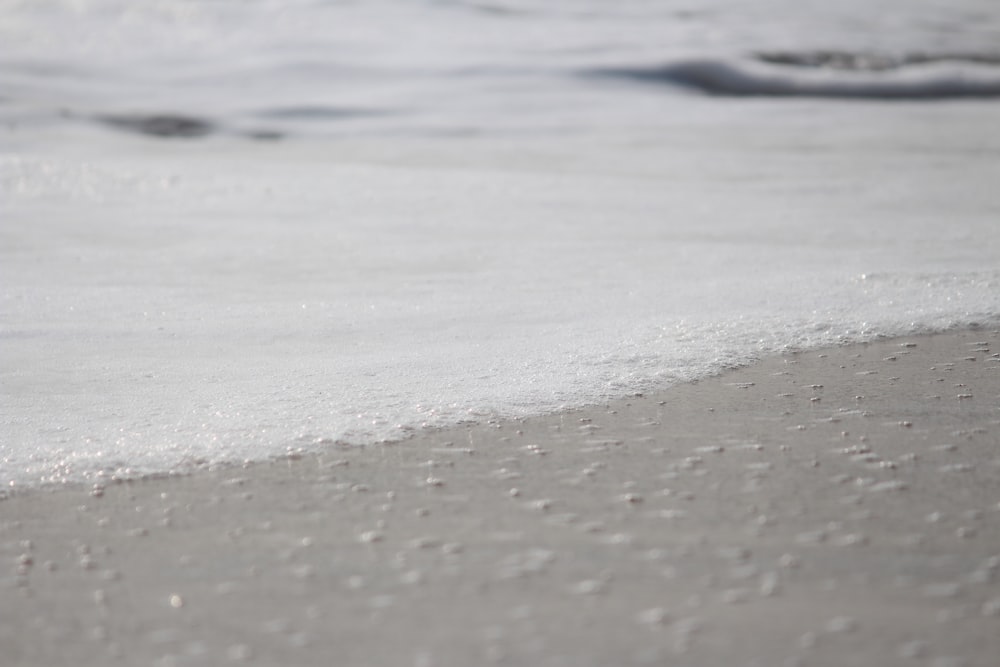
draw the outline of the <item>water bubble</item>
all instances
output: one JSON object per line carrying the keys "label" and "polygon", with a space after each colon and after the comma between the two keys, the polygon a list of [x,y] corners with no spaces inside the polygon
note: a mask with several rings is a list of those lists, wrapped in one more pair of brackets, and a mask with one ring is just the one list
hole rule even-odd
{"label": "water bubble", "polygon": [[931,661],[930,666],[933,667],[964,667],[969,663],[963,658],[955,656],[940,656]]}
{"label": "water bubble", "polygon": [[418,570],[411,570],[400,575],[400,581],[405,584],[412,585],[418,585],[423,583],[425,579],[424,574]]}
{"label": "water bubble", "polygon": [[902,658],[911,659],[923,658],[927,653],[928,647],[926,641],[914,640],[902,644],[897,650],[897,655]]}
{"label": "water bubble", "polygon": [[745,602],[749,597],[749,592],[747,589],[739,588],[734,588],[723,591],[722,596],[723,601],[728,604],[737,604]]}
{"label": "water bubble", "polygon": [[857,629],[858,625],[857,621],[851,617],[847,616],[839,616],[830,620],[826,625],[826,631],[832,634],[841,634],[853,632]]}
{"label": "water bubble", "polygon": [[778,593],[780,582],[778,575],[774,572],[768,572],[761,575],[759,583],[759,592],[762,597],[773,597]]}
{"label": "water bubble", "polygon": [[867,490],[872,493],[902,491],[908,488],[906,483],[900,480],[890,480],[876,483],[869,486]]}
{"label": "water bubble", "polygon": [[229,647],[226,653],[227,657],[230,661],[239,662],[248,661],[252,656],[252,650],[245,644],[236,644]]}
{"label": "water bubble", "polygon": [[666,609],[659,607],[655,607],[638,612],[636,616],[637,621],[642,624],[654,626],[663,625],[669,621],[670,616]]}
{"label": "water bubble", "polygon": [[981,608],[982,615],[992,617],[996,617],[1000,616],[1000,597],[996,597],[984,602]]}
{"label": "water bubble", "polygon": [[526,506],[530,509],[538,511],[546,511],[551,508],[553,501],[550,499],[545,498],[541,499],[528,502]]}

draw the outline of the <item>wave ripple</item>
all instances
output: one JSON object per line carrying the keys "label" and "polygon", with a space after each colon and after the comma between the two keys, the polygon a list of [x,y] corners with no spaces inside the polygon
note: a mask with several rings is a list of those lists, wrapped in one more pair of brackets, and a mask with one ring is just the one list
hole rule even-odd
{"label": "wave ripple", "polygon": [[98,121],[112,128],[160,138],[196,138],[203,137],[214,132],[216,128],[215,124],[207,119],[184,115],[174,114],[154,114],[150,115],[136,114],[109,114],[96,117]]}

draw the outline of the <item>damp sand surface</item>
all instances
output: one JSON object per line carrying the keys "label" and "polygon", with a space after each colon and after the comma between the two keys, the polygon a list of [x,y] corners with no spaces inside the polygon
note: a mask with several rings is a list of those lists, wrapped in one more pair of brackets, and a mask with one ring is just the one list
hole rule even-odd
{"label": "damp sand surface", "polygon": [[979,330],[790,354],[706,380],[591,408],[516,421],[461,426],[386,445],[339,447],[289,460],[204,471],[183,477],[16,493],[0,502],[0,638],[4,665],[454,665],[912,665],[990,667],[1000,653],[1000,333]]}

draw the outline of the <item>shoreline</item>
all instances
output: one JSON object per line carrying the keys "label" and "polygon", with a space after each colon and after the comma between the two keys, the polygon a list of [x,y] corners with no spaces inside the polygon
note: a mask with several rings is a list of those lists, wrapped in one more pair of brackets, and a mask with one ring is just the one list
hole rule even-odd
{"label": "shoreline", "polygon": [[[248,467],[278,465],[310,457],[314,458],[346,448],[388,447],[428,438],[472,428],[500,424],[510,425],[561,415],[565,416],[603,409],[641,399],[671,394],[678,388],[716,380],[721,377],[745,371],[775,360],[813,354],[822,355],[845,348],[863,348],[874,345],[966,334],[975,337],[977,332],[1000,334],[999,323],[991,320],[985,324],[959,325],[941,330],[900,335],[877,333],[874,337],[806,348],[789,347],[782,351],[769,351],[748,362],[722,368],[710,374],[692,379],[674,379],[661,386],[634,389],[580,404],[565,404],[518,416],[512,416],[482,408],[469,408],[470,417],[441,425],[406,425],[398,427],[405,435],[382,440],[362,441],[350,436],[339,438],[315,437],[305,434],[284,444],[287,453],[241,461],[231,460],[190,464],[174,470],[134,473],[127,469],[123,472],[85,473],[58,481],[22,482],[11,479],[8,486],[0,486],[0,502],[14,497],[39,493],[56,493],[74,491],[101,492],[109,486],[178,479],[207,474],[219,475],[231,470],[244,470]],[[309,438],[315,440],[310,444],[300,445]]]}
{"label": "shoreline", "polygon": [[782,355],[722,375],[611,403],[531,418],[452,427],[390,443],[339,447],[290,459],[91,487],[87,485],[18,491],[0,502],[0,643],[13,665],[106,664],[218,664],[469,665],[745,664],[989,666],[1000,644],[1000,334],[983,329],[904,338]]}

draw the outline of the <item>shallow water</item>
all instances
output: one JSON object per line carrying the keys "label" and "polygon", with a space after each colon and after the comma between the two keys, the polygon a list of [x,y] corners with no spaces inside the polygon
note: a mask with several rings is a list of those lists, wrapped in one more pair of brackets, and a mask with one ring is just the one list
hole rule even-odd
{"label": "shallow water", "polygon": [[[0,480],[23,484],[183,470],[210,462],[266,458],[291,450],[393,438],[423,426],[539,412],[704,376],[775,351],[1000,321],[1000,140],[996,126],[1000,16],[988,2],[829,3],[558,3],[254,2],[53,2],[2,2],[0,80],[2,222],[0,226],[4,412]],[[691,70],[693,62],[732,73],[753,95],[705,94],[697,81],[607,74]],[[848,67],[816,53],[853,53],[847,62],[894,62],[894,67]],[[794,62],[768,62],[773,53],[792,54]],[[889,98],[884,90],[933,92]]]}

